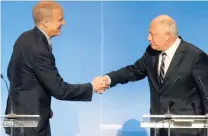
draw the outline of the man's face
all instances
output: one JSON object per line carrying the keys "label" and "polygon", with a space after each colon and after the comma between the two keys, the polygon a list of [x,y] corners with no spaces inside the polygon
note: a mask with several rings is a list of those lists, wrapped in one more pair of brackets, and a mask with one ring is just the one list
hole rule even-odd
{"label": "man's face", "polygon": [[65,26],[64,15],[63,10],[61,9],[54,9],[52,13],[52,17],[47,19],[48,20],[47,23],[47,29],[50,36],[50,37],[54,37],[55,36],[60,35],[61,31],[61,28],[64,24]]}
{"label": "man's face", "polygon": [[152,22],[150,26],[149,32],[148,39],[150,43],[152,48],[155,50],[160,51],[164,51],[166,47],[167,42],[169,39],[170,38],[168,33],[166,32],[165,27],[160,24],[156,23],[157,22]]}

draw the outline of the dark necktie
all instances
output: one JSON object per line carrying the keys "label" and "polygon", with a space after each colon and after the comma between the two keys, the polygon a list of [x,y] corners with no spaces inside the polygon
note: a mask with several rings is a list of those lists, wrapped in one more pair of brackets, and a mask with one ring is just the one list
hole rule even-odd
{"label": "dark necktie", "polygon": [[161,84],[161,86],[164,82],[165,74],[165,62],[166,54],[164,51],[162,54],[162,58],[160,67],[159,76],[159,80]]}
{"label": "dark necktie", "polygon": [[52,53],[52,44],[49,44],[49,48]]}
{"label": "dark necktie", "polygon": [[51,109],[50,114],[50,118],[54,117],[53,116],[53,111]]}

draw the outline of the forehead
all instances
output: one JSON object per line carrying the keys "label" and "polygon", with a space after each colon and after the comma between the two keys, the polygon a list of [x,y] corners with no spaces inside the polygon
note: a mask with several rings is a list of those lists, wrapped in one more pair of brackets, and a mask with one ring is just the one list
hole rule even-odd
{"label": "forehead", "polygon": [[149,33],[164,33],[165,28],[164,27],[163,25],[158,22],[154,22],[154,20],[150,25],[149,31],[151,32]]}
{"label": "forehead", "polygon": [[54,9],[53,12],[53,17],[57,19],[58,18],[62,18],[64,15],[63,9],[57,8],[58,9]]}

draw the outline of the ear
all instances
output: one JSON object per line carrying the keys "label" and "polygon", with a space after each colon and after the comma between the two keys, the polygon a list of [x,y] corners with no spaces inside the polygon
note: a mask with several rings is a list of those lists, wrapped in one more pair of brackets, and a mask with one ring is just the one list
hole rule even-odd
{"label": "ear", "polygon": [[170,32],[166,32],[165,36],[166,34],[166,36],[165,40],[168,41],[169,41],[171,37],[171,33]]}
{"label": "ear", "polygon": [[49,23],[48,18],[43,18],[43,20],[41,22],[44,27],[48,28],[48,21]]}

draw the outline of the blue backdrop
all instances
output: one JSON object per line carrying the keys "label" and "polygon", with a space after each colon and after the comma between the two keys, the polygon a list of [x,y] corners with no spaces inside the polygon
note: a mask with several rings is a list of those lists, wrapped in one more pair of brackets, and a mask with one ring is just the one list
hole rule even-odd
{"label": "blue backdrop", "polygon": [[[53,52],[56,58],[56,63],[62,77],[67,81],[71,83],[82,83],[91,81],[96,76],[102,75],[111,71],[133,63],[143,55],[144,51],[148,44],[147,40],[149,24],[154,17],[161,14],[167,14],[173,17],[178,24],[179,33],[185,40],[194,44],[202,49],[206,52],[208,51],[207,45],[208,19],[208,2],[124,2],[104,2],[100,1],[94,2],[64,2],[60,2],[64,7],[66,26],[62,28],[62,34],[58,37],[52,38],[53,46]],[[149,89],[147,80],[145,80],[124,85],[118,85],[114,88],[112,88],[102,95],[94,94],[92,102],[73,102],[61,101],[52,99],[52,108],[54,112],[54,116],[51,120],[52,136],[131,136],[146,136],[150,133],[145,129],[139,128],[140,122],[143,114],[149,114]],[[34,27],[32,16],[32,7],[38,2],[1,2],[2,9],[1,28],[1,72],[6,77],[7,66],[11,55],[14,42],[21,33]],[[2,80],[1,95],[1,114],[4,114],[5,107],[8,94],[4,83]],[[3,128],[1,135],[5,136]]]}

